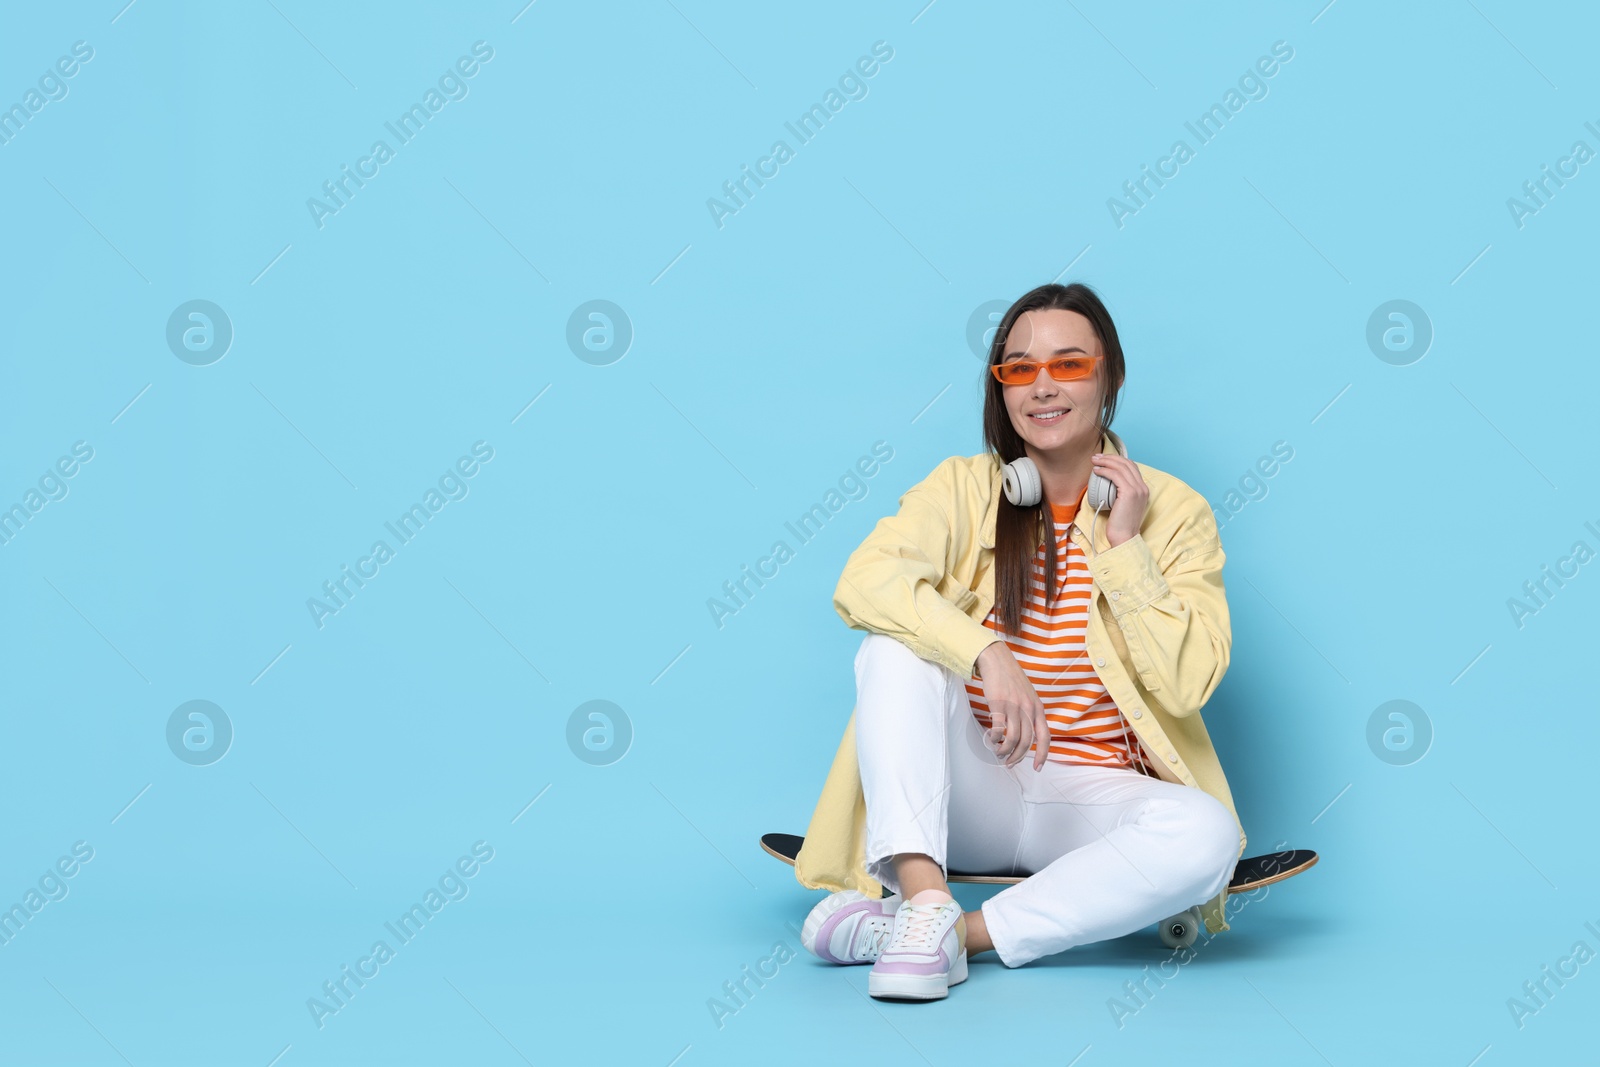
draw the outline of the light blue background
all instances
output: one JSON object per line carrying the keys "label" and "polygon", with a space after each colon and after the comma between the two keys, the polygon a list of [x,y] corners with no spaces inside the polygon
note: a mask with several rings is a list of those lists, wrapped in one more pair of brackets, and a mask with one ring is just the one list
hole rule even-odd
{"label": "light blue background", "polygon": [[[1600,924],[1600,873],[1592,849],[1597,563],[1588,565],[1519,629],[1506,602],[1600,525],[1592,307],[1599,177],[1589,165],[1519,229],[1505,203],[1600,121],[1591,46],[1600,23],[1578,5],[1306,3],[748,6],[677,0],[632,5],[189,3],[12,6],[0,31],[0,103],[9,106],[80,39],[95,55],[0,151],[6,254],[0,262],[0,506],[16,502],[80,439],[95,455],[0,551],[6,755],[0,905],[16,901],[78,840],[95,856],[0,952],[0,1062],[102,1064],[976,1062],[1002,1055],[1053,1063],[1542,1063],[1589,1048],[1600,975],[1587,966],[1519,1029],[1506,1003]],[[973,311],[1053,279],[1094,284],[1117,320],[1130,368],[1116,425],[1135,458],[1180,477],[1216,504],[1278,440],[1295,455],[1223,529],[1234,637],[1231,671],[1204,713],[1256,853],[1284,841],[1321,851],[1320,866],[1255,902],[1119,1029],[1107,1001],[1166,957],[1151,930],[1007,971],[991,956],[940,1006],[870,1002],[864,974],[797,956],[719,1028],[707,1002],[774,950],[818,897],[755,847],[762,831],[803,831],[852,704],[857,644],[829,603],[845,556],[945,456],[979,452],[980,364],[966,340]],[[305,1006],[480,839],[495,858],[321,1030]],[[479,440],[495,458],[321,630],[305,606]],[[1105,206],[1278,41],[1295,52],[1253,100],[1121,229]],[[305,206],[480,39],[494,58],[322,228]],[[236,335],[219,363],[191,367],[166,346],[168,316],[194,298],[225,308]],[[222,706],[236,734],[223,760],[191,767],[166,746],[167,717],[194,698]],[[1395,367],[1367,347],[1368,316],[1394,298],[1422,306],[1435,336],[1421,361]],[[1416,702],[1435,732],[1424,759],[1393,767],[1368,748],[1368,717],[1395,698]],[[623,708],[635,736],[620,762],[582,763],[565,740],[574,708],[600,698]],[[566,344],[568,316],[596,298],[624,308],[635,337],[623,359],[592,366]],[[894,55],[808,145],[784,130],[881,39]],[[808,545],[785,531],[879,440],[894,456]],[[719,229],[705,203],[782,138],[796,155]],[[721,628],[707,604],[781,538],[796,555]]]}

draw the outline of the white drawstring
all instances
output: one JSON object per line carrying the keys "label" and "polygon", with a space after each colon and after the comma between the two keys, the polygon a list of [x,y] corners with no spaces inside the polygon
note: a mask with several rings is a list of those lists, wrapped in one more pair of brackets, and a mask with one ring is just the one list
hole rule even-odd
{"label": "white drawstring", "polygon": [[1124,726],[1124,740],[1128,747],[1142,774],[1149,775],[1150,773],[1142,758],[1142,747],[1136,734],[1130,738],[1131,725],[1124,714],[1122,718]]}

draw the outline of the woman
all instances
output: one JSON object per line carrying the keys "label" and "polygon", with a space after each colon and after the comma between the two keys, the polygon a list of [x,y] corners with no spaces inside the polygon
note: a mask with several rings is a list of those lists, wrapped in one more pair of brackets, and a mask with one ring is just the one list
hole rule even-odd
{"label": "woman", "polygon": [[[858,700],[795,865],[802,884],[837,890],[811,910],[801,934],[806,948],[831,963],[872,965],[868,991],[877,998],[938,999],[966,977],[968,955],[992,950],[1010,968],[1077,945],[1125,935],[1199,904],[1209,931],[1227,930],[1221,904],[1245,841],[1223,773],[1198,713],[1228,666],[1231,634],[1221,575],[1224,558],[1212,512],[1201,496],[1177,478],[1128,459],[1121,441],[1109,428],[1124,375],[1124,358],[1112,319],[1088,286],[1047,284],[1024,295],[1003,316],[987,356],[983,454],[951,457],[900,498],[899,514],[884,518],[849,558],[834,595],[834,607],[851,627],[868,631],[855,658]],[[1027,875],[967,914],[954,902],[945,878],[950,870]],[[1003,493],[1003,464],[1024,456],[1036,465],[1042,497],[1014,505]],[[1097,511],[1086,498],[1091,473],[1116,487],[1109,512]]]}

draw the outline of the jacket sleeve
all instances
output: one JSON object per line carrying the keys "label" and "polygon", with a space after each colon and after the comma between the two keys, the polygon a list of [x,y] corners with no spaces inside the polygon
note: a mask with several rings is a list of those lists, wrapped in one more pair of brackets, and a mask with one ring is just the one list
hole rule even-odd
{"label": "jacket sleeve", "polygon": [[1225,558],[1212,514],[1203,504],[1157,553],[1141,534],[1097,554],[1092,564],[1094,575],[1125,638],[1141,683],[1156,703],[1173,716],[1186,717],[1200,710],[1220,683],[1230,662],[1231,628],[1222,575]]}
{"label": "jacket sleeve", "polygon": [[883,517],[847,560],[832,598],[835,610],[851,628],[884,634],[902,642],[921,658],[940,663],[964,679],[972,677],[978,653],[998,638],[996,633],[970,617],[936,590],[947,574],[954,533],[953,462],[946,459],[925,479],[900,496],[898,514]]}

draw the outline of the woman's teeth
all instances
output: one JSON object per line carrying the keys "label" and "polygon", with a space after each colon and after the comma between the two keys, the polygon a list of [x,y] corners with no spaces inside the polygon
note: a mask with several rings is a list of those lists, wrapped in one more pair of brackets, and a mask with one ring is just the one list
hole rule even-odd
{"label": "woman's teeth", "polygon": [[1059,410],[1045,415],[1035,414],[1029,416],[1036,421],[1045,422],[1053,421],[1067,412]]}

